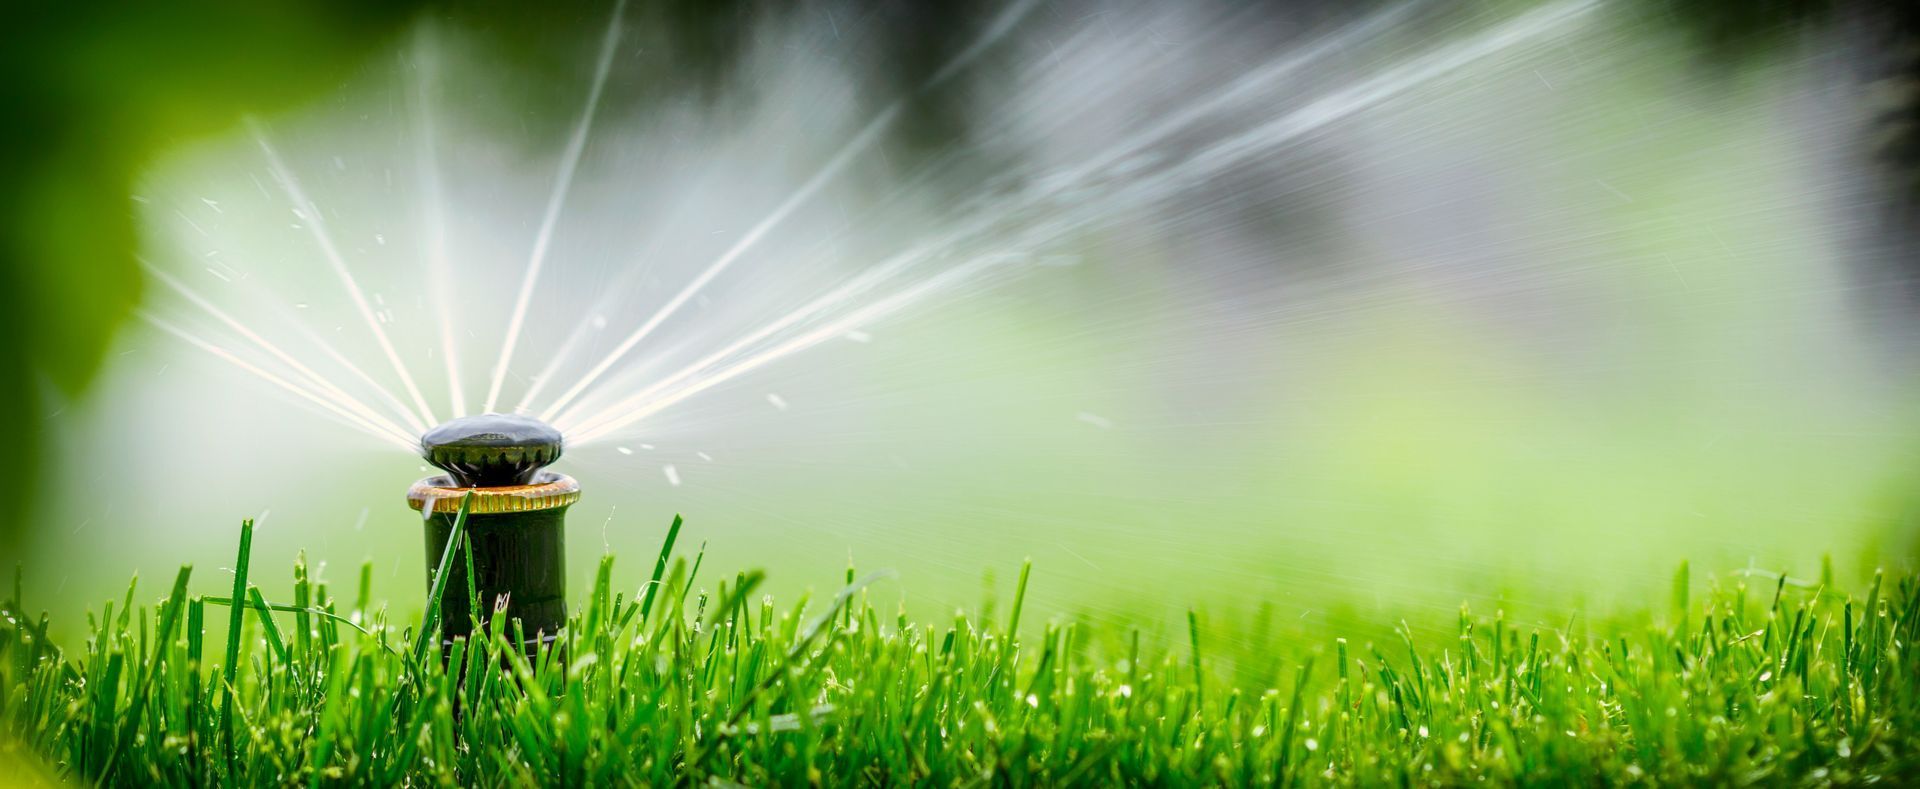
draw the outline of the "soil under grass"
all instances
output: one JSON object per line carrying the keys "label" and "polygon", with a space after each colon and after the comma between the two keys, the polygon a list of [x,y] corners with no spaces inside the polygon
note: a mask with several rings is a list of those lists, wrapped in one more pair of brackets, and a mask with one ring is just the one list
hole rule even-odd
{"label": "soil under grass", "polygon": [[[1192,619],[1184,643],[1151,643],[1134,630],[1078,624],[1020,628],[1024,572],[1005,621],[915,622],[877,610],[854,579],[835,598],[780,607],[757,594],[758,573],[735,574],[700,592],[699,561],[674,557],[677,519],[646,583],[630,598],[615,591],[610,557],[556,647],[528,657],[504,616],[488,623],[483,637],[441,648],[434,621],[397,623],[372,604],[368,570],[348,601],[296,568],[293,600],[268,602],[248,580],[251,525],[244,527],[231,596],[194,595],[183,567],[165,599],[137,607],[135,589],[91,619],[91,635],[80,654],[65,654],[48,639],[49,622],[24,615],[17,588],[0,625],[0,763],[30,759],[44,775],[108,784],[377,785],[678,784],[682,783],[1004,785],[1116,784],[1524,783],[1901,784],[1920,779],[1919,585],[1914,577],[1880,577],[1854,593],[1829,581],[1719,585],[1695,598],[1683,564],[1668,600],[1639,615],[1533,632],[1462,612],[1456,640],[1282,645],[1266,687],[1234,687],[1209,652],[1208,634]],[[237,639],[209,639],[209,618],[225,619]],[[33,780],[16,766],[7,780]]]}

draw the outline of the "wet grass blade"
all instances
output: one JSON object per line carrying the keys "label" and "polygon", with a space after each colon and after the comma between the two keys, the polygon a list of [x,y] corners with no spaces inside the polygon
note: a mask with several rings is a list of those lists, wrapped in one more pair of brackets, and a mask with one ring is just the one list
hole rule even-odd
{"label": "wet grass blade", "polygon": [[421,665],[437,630],[441,602],[444,596],[453,560],[464,540],[466,523],[474,493],[468,492],[463,497],[435,572],[420,626],[411,653],[415,665]]}
{"label": "wet grass blade", "polygon": [[[236,770],[233,716],[233,699],[238,675],[244,619],[242,606],[230,606],[228,638],[223,674],[221,713],[223,747],[228,781],[234,781]],[[243,599],[247,588],[251,546],[255,521],[249,519],[242,522],[240,541],[234,571],[233,600]]]}

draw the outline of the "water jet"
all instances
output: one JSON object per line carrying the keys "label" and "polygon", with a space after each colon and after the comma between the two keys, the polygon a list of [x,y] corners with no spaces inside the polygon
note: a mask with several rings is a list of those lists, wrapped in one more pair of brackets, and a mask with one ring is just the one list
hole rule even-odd
{"label": "water jet", "polygon": [[463,501],[471,496],[466,523],[474,585],[482,611],[474,612],[468,594],[468,563],[460,558],[452,563],[440,608],[441,636],[446,643],[484,625],[494,609],[521,623],[530,650],[554,640],[566,621],[564,525],[565,510],[579,499],[580,487],[572,477],[544,469],[562,456],[562,433],[544,422],[528,416],[492,413],[451,419],[426,432],[420,439],[420,453],[430,463],[448,473],[415,481],[407,495],[409,506],[423,515],[429,588],[450,538]]}

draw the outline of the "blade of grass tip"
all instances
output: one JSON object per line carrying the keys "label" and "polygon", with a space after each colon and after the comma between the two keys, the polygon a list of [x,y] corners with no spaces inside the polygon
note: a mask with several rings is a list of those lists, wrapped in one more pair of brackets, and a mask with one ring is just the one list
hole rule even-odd
{"label": "blade of grass tip", "polygon": [[[311,636],[318,641],[311,646],[318,651],[323,653],[338,642],[339,635],[337,625],[329,619],[315,618],[314,623],[314,631]],[[328,587],[324,582],[315,583],[313,602],[323,610],[330,610],[335,606],[335,602],[331,596]],[[308,671],[317,670],[319,663],[313,659],[314,655],[308,655]]]}
{"label": "blade of grass tip", "polygon": [[130,624],[130,618],[135,608],[134,602],[138,579],[137,573],[130,583],[120,608],[119,616],[117,620],[116,629],[122,633],[128,632]]}
{"label": "blade of grass tip", "polygon": [[[687,595],[693,592],[698,574],[703,564],[707,543],[703,540],[686,577],[685,583],[676,589],[677,601],[675,605],[675,610],[684,610],[684,604]],[[704,604],[705,597],[704,592],[700,598]]]}
{"label": "blade of grass tip", "polygon": [[187,601],[187,588],[192,565],[182,565],[162,613],[155,639],[153,655],[147,671],[142,674],[139,686],[135,692],[120,730],[115,738],[100,780],[101,785],[111,785],[111,778],[117,763],[117,757],[132,740],[135,729],[142,718],[145,705],[150,693],[154,676],[159,672],[171,645],[173,632],[179,621],[181,611]]}
{"label": "blade of grass tip", "polygon": [[1690,629],[1688,625],[1690,610],[1690,570],[1688,561],[1682,561],[1673,577],[1671,589],[1671,616],[1675,625],[1674,632],[1683,636]]}
{"label": "blade of grass tip", "polygon": [[649,582],[643,596],[640,608],[640,618],[643,623],[647,621],[653,604],[671,555],[674,546],[683,524],[683,517],[676,513],[658,556]]}
{"label": "blade of grass tip", "polygon": [[1024,560],[1017,587],[1007,628],[1007,643],[1011,645],[1017,633],[1032,564],[1030,558]]}
{"label": "blade of grass tip", "polygon": [[[312,606],[312,583],[304,550],[297,555],[295,567],[294,605],[303,609]],[[304,660],[312,655],[311,635],[312,628],[309,616],[303,611],[295,614],[295,631],[293,641],[296,654]]]}
{"label": "blade of grass tip", "polygon": [[1200,643],[1200,631],[1196,612],[1191,608],[1187,613],[1190,641],[1190,659],[1194,685],[1194,695],[1197,707],[1204,707],[1204,690],[1202,661]]}
{"label": "blade of grass tip", "polygon": [[1345,716],[1351,713],[1353,706],[1351,700],[1351,686],[1349,680],[1348,641],[1344,638],[1336,638],[1337,667],[1339,680],[1338,685],[1338,708],[1340,716]]}
{"label": "blade of grass tip", "polygon": [[424,658],[429,644],[438,625],[438,617],[454,555],[463,541],[465,526],[473,496],[472,491],[464,495],[436,570],[419,631],[412,649],[412,662],[414,667],[418,666]]}
{"label": "blade of grass tip", "polygon": [[610,553],[602,556],[597,566],[592,592],[589,597],[589,608],[580,623],[582,628],[569,628],[569,636],[578,635],[585,637],[590,645],[595,643],[600,635],[604,633],[612,615],[611,574],[614,558]]}
{"label": "blade of grass tip", "polygon": [[368,610],[371,605],[371,592],[373,564],[371,560],[362,562],[353,612],[360,618],[365,619],[368,615]]}
{"label": "blade of grass tip", "polygon": [[[853,559],[849,550],[848,563],[845,573],[844,584],[851,585],[856,579],[856,571]],[[848,606],[842,610],[842,629],[851,629],[852,613],[852,607]]]}
{"label": "blade of grass tip", "polygon": [[[244,611],[240,605],[232,605],[230,609],[228,639],[223,676],[222,701],[223,752],[227,770],[226,780],[234,784],[235,758],[233,718],[233,696],[237,679]],[[233,600],[241,600],[245,597],[254,520],[243,520],[234,574]]]}

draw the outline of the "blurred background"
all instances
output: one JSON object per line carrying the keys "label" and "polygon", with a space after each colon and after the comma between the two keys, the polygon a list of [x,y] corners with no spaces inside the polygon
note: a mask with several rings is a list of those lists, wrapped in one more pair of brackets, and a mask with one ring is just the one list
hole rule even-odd
{"label": "blurred background", "polygon": [[1260,614],[1292,629],[1446,622],[1463,601],[1543,623],[1656,595],[1683,559],[1702,575],[1818,578],[1824,556],[1848,579],[1913,557],[1920,436],[1913,398],[1914,12],[1851,4],[1582,2],[1348,3],[679,4],[632,1],[531,10],[494,5],[191,4],[167,11],[41,10],[4,47],[18,119],[7,139],[5,306],[19,491],[5,531],[30,603],[67,622],[138,574],[228,567],[240,519],[259,518],[254,566],[274,569],[304,550],[339,585],[372,560],[379,593],[412,611],[424,581],[421,525],[401,496],[428,469],[403,446],[419,425],[494,406],[546,415],[569,433],[565,470],[586,488],[569,518],[570,567],[582,585],[608,550],[636,585],[676,511],[711,568],[765,567],[775,594],[834,587],[847,565],[900,572],[881,593],[930,618],[1001,595],[1030,556],[1038,611],[1158,624],[1195,605],[1226,622]]}

